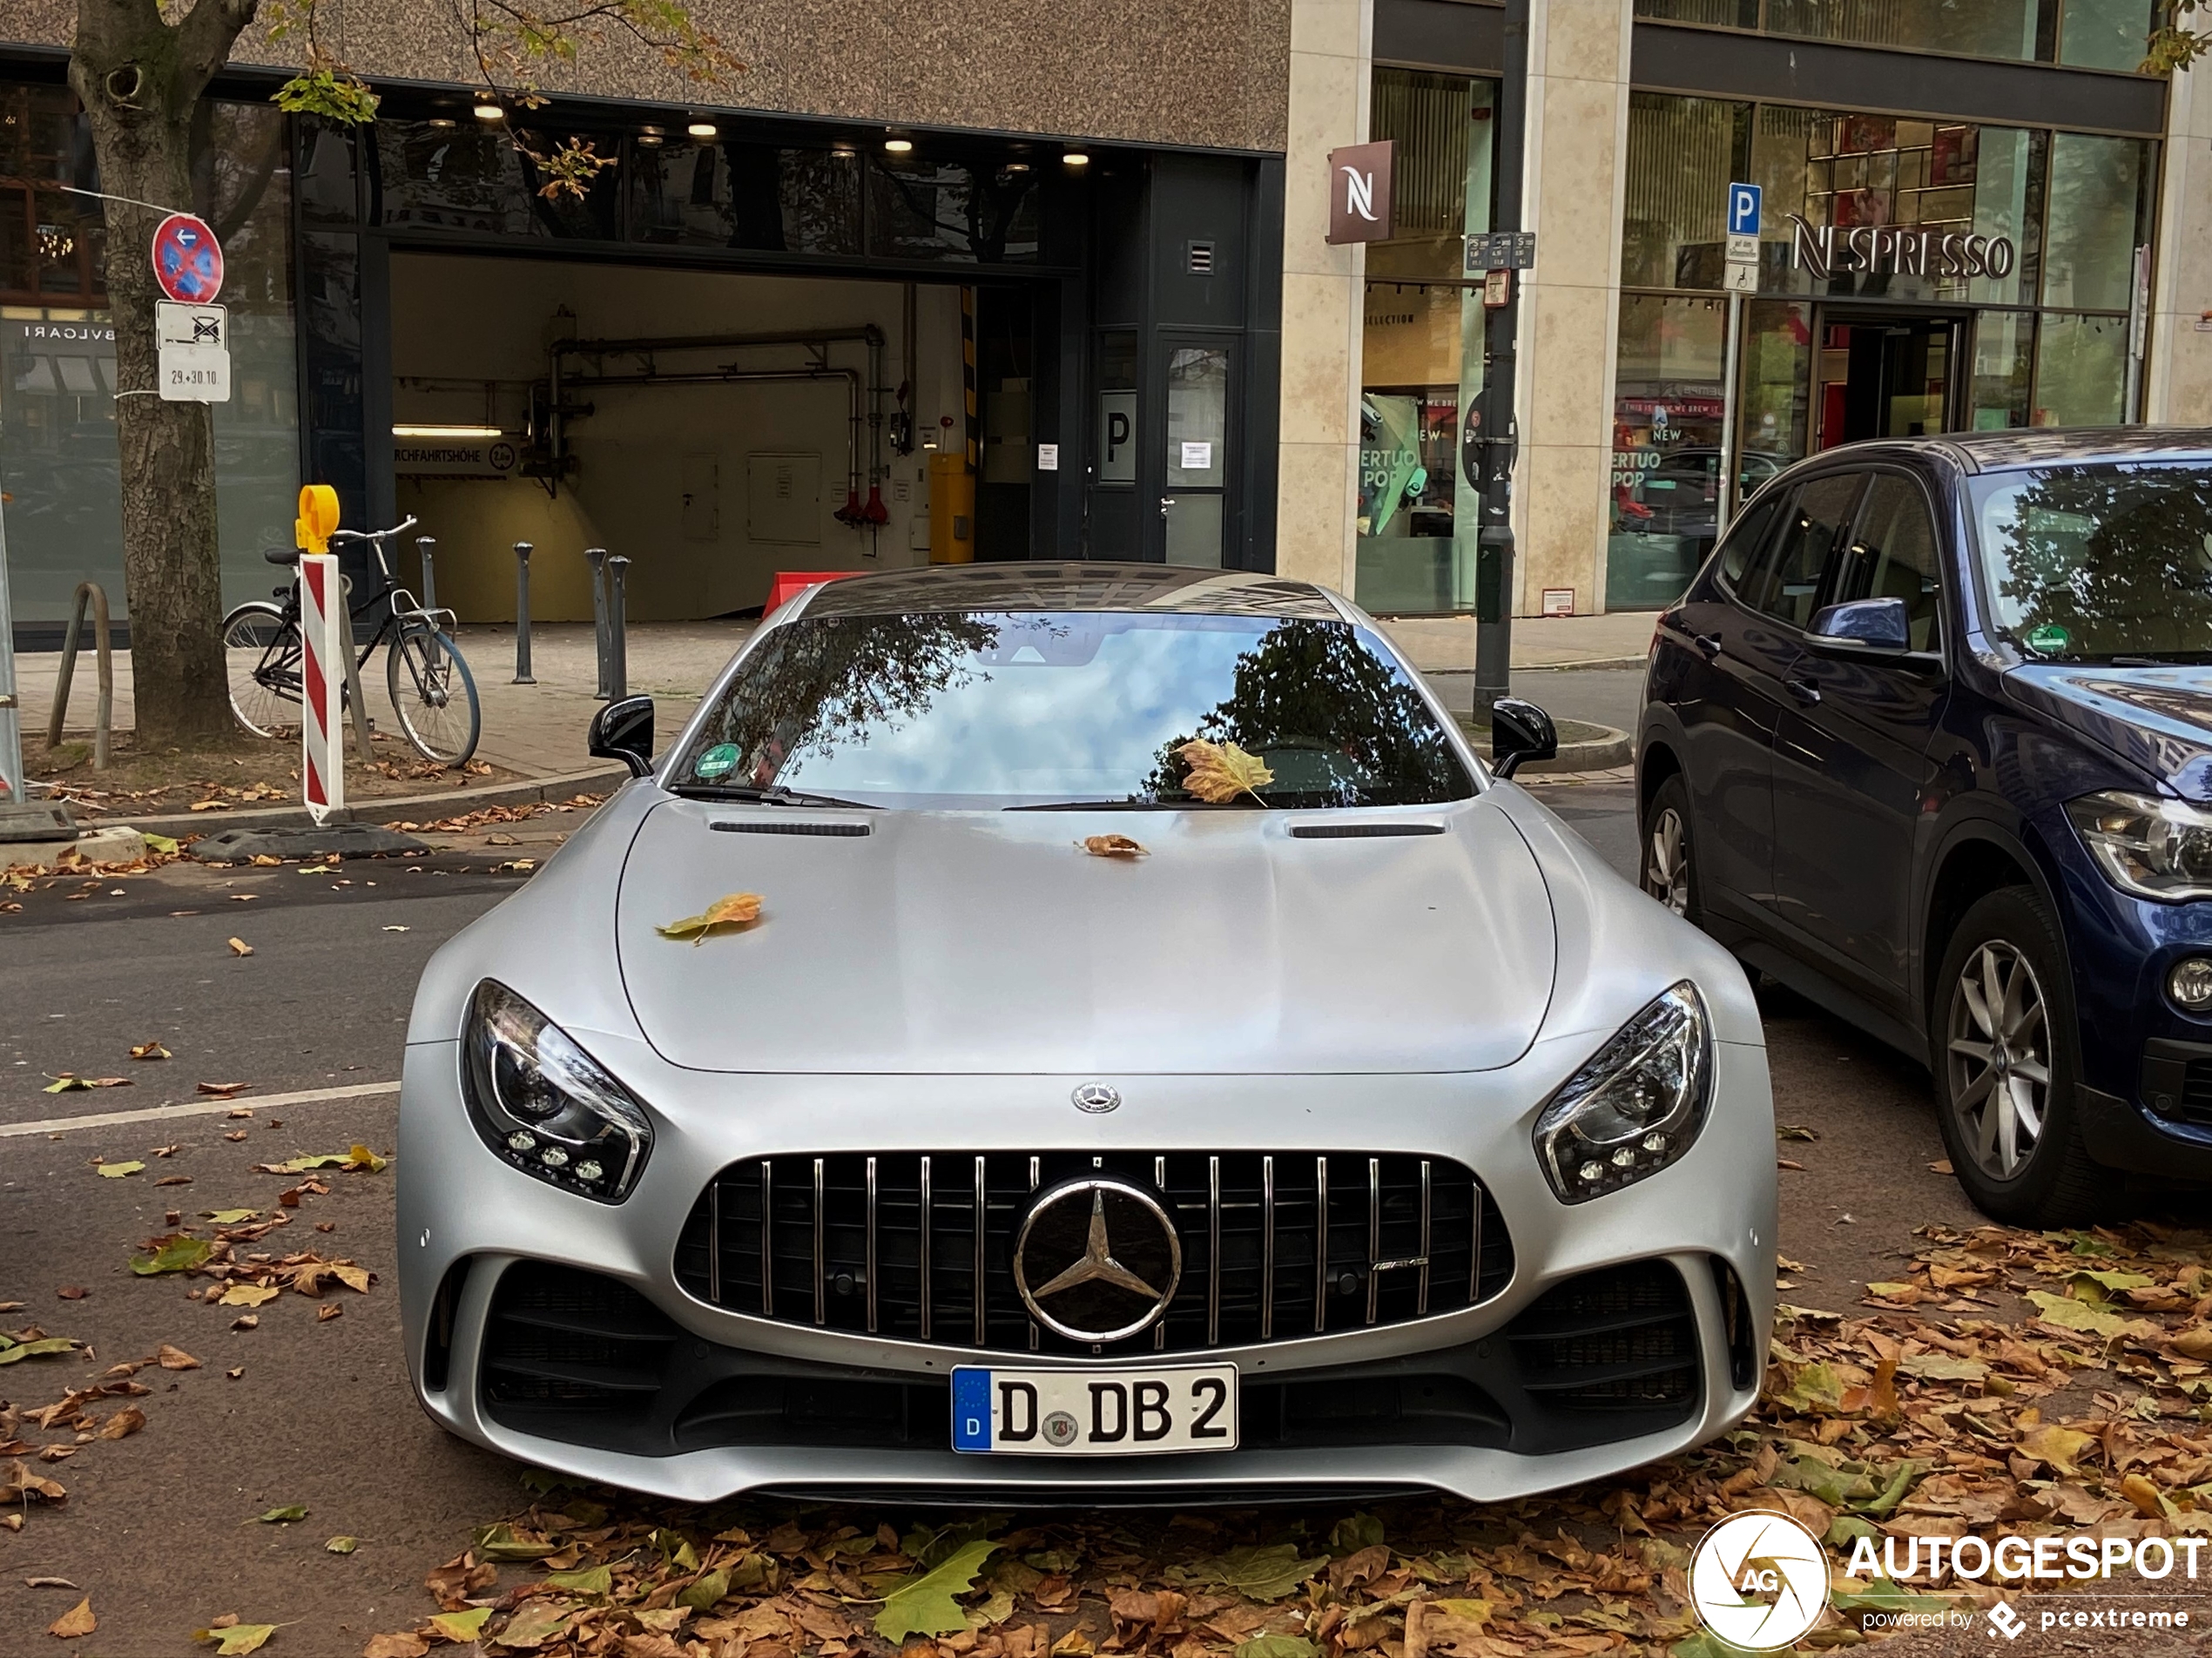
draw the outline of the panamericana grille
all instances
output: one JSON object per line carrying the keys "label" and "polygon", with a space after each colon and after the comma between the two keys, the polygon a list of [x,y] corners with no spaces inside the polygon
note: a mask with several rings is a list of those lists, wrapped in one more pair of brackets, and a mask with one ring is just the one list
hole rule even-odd
{"label": "panamericana grille", "polygon": [[[1513,1274],[1512,1244],[1495,1203],[1470,1169],[1449,1160],[1401,1154],[1111,1153],[795,1155],[740,1162],[723,1170],[697,1202],[678,1241],[675,1272],[685,1291],[711,1304],[789,1324],[977,1349],[1073,1354],[1193,1351],[1390,1324],[1474,1305],[1502,1291]],[[1011,1258],[1016,1232],[1035,1192],[1094,1172],[1111,1175],[1157,1193],[1181,1235],[1183,1273],[1164,1318],[1119,1343],[1071,1341],[1035,1324],[1014,1285]]]}

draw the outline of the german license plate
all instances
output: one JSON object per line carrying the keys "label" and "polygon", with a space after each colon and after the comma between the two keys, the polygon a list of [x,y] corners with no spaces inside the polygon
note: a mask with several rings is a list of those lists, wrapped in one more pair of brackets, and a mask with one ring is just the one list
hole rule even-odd
{"label": "german license plate", "polygon": [[952,1374],[954,1451],[981,1453],[1052,1455],[1143,1455],[1234,1449],[1238,1442],[1238,1377],[1234,1365],[1116,1370],[1021,1370],[956,1366]]}

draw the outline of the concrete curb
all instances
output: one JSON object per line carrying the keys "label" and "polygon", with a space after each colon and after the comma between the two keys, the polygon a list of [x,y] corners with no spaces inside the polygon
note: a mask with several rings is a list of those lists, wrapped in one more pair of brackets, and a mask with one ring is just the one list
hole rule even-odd
{"label": "concrete curb", "polygon": [[[1634,757],[1634,742],[1629,732],[1589,722],[1575,722],[1597,734],[1579,740],[1562,742],[1554,758],[1522,765],[1515,775],[1523,777],[1598,772],[1631,764]],[[1460,727],[1487,758],[1490,749],[1486,728],[1473,725],[1462,716]]]}
{"label": "concrete curb", "polygon": [[[1509,671],[1513,673],[1640,669],[1647,664],[1648,656],[1637,655],[1577,659],[1561,662],[1514,664]],[[1475,671],[1470,668],[1420,669],[1425,675],[1431,677],[1457,676],[1471,677]]]}
{"label": "concrete curb", "polygon": [[[580,793],[610,793],[630,779],[627,768],[615,767],[434,794],[377,798],[345,807],[333,821],[380,824],[399,820],[436,821],[491,806],[564,802]],[[86,823],[86,832],[123,824],[135,830],[175,838],[207,833],[219,828],[273,829],[313,825],[304,805],[240,811],[192,812],[150,817],[122,816]]]}

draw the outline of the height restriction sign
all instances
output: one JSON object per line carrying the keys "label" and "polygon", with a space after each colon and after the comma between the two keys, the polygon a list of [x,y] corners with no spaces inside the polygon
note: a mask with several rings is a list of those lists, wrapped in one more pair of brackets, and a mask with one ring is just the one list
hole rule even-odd
{"label": "height restriction sign", "polygon": [[172,302],[199,306],[213,303],[223,284],[225,261],[213,230],[194,214],[172,213],[157,228],[152,244],[152,259],[158,283],[165,297]]}

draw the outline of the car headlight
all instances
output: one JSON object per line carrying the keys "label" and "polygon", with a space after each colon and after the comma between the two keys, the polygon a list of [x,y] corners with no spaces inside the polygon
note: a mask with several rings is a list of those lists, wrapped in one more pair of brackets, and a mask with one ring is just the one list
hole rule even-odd
{"label": "car headlight", "polygon": [[558,1188],[604,1203],[619,1203],[632,1190],[645,1164],[653,1137],[650,1119],[634,1097],[545,1015],[502,984],[482,981],[472,997],[462,1039],[464,1094],[471,1121],[489,1148],[509,1164]]}
{"label": "car headlight", "polygon": [[1700,996],[1688,981],[1677,983],[1640,1011],[1556,1091],[1540,1115],[1534,1136],[1539,1161],[1556,1195],[1566,1203],[1584,1202],[1640,1181],[1676,1162],[1688,1151],[1702,1129],[1710,1095],[1712,1065],[1710,1021]]}
{"label": "car headlight", "polygon": [[2110,880],[2123,891],[2155,900],[2180,901],[2212,896],[2212,812],[2184,802],[2114,791],[2088,795],[2069,802],[2066,809],[2080,837]]}

